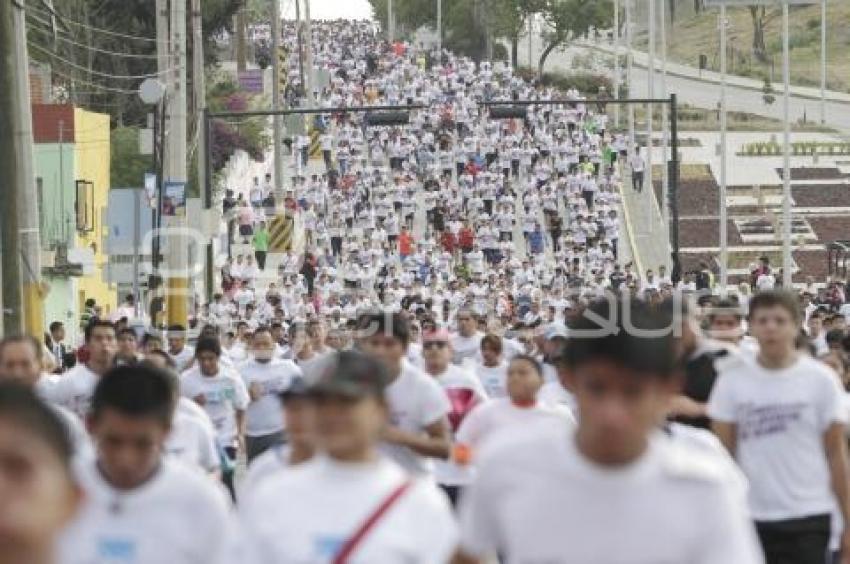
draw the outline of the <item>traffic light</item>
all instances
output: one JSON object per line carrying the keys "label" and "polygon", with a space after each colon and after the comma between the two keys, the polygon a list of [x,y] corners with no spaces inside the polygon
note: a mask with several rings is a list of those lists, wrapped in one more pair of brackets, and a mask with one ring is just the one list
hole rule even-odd
{"label": "traffic light", "polygon": [[526,107],[520,106],[491,106],[489,111],[491,119],[525,119],[527,116],[527,111]]}
{"label": "traffic light", "polygon": [[377,126],[394,126],[407,125],[409,122],[409,112],[403,111],[377,111],[375,112],[368,112],[365,116],[366,125],[370,127]]}

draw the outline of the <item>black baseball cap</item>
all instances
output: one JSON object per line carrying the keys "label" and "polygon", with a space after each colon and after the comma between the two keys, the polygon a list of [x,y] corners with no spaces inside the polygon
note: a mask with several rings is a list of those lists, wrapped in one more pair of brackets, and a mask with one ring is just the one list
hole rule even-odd
{"label": "black baseball cap", "polygon": [[342,351],[331,356],[323,368],[317,381],[311,386],[309,391],[312,396],[332,396],[359,399],[370,396],[375,397],[383,397],[384,392],[390,381],[390,377],[384,365],[374,358],[355,351]]}
{"label": "black baseball cap", "polygon": [[306,398],[309,394],[309,388],[304,379],[299,377],[293,380],[289,387],[279,393],[279,397],[282,402],[292,399]]}

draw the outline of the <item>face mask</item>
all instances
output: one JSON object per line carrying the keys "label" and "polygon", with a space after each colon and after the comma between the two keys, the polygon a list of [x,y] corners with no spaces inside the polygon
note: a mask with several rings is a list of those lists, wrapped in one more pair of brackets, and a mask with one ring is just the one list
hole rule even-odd
{"label": "face mask", "polygon": [[254,350],[254,358],[259,362],[266,362],[270,361],[273,357],[273,350],[261,349],[263,350]]}

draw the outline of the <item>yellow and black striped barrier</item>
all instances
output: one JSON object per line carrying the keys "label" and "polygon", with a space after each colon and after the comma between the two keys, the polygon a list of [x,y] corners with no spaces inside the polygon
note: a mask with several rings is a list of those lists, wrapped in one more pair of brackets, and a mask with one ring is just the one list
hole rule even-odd
{"label": "yellow and black striped barrier", "polygon": [[283,215],[277,215],[269,222],[269,252],[285,252],[293,249],[294,224],[294,220],[291,216]]}
{"label": "yellow and black striped barrier", "polygon": [[320,136],[321,132],[315,126],[311,126],[309,133],[310,141],[309,150],[309,154],[310,158],[320,158],[322,153],[321,149],[320,140]]}

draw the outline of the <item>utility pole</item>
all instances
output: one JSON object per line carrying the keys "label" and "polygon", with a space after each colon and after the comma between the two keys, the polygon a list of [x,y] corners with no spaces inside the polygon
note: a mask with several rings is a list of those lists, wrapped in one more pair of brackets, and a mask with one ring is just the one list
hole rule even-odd
{"label": "utility pole", "polygon": [[295,0],[296,20],[296,34],[298,54],[300,85],[303,94],[306,95],[306,80],[304,70],[304,58],[303,35],[303,30],[300,7],[300,0]]}
{"label": "utility pole", "polygon": [[15,54],[19,77],[14,84],[18,92],[20,119],[19,129],[12,131],[18,141],[15,148],[15,155],[19,162],[23,173],[22,182],[17,185],[22,189],[16,212],[21,216],[19,238],[21,252],[24,310],[24,329],[26,333],[37,337],[44,334],[43,288],[41,278],[41,255],[40,228],[33,160],[33,137],[28,68],[29,61],[27,47],[25,14],[23,10],[15,10],[14,23],[16,34],[16,45]]}
{"label": "utility pole", "polygon": [[[650,103],[647,106],[647,122],[646,127],[647,137],[646,141],[647,153],[646,165],[647,191],[649,209],[647,229],[650,233],[654,230],[654,222],[655,192],[653,182],[653,137],[654,105]],[[655,98],[655,54],[656,0],[649,0],[648,21],[648,98]]]}
{"label": "utility pole", "polygon": [[149,287],[148,298],[150,300],[151,324],[155,325],[162,319],[159,318],[164,308],[164,286],[161,268],[164,244],[162,233],[163,187],[171,156],[166,146],[167,136],[168,101],[172,88],[171,77],[165,72],[169,67],[170,31],[169,0],[155,0],[157,74],[164,86],[164,95],[158,100],[155,115],[157,133],[154,144],[159,143],[158,160],[154,172],[157,176],[156,181],[157,204],[155,212],[154,235],[151,246],[152,280],[156,280],[155,288]]}
{"label": "utility pole", "polygon": [[826,121],[826,79],[827,35],[826,26],[827,28],[827,0],[821,0],[821,58],[820,81],[821,85],[820,120],[823,125]]}
{"label": "utility pole", "polygon": [[315,86],[315,73],[313,64],[312,38],[310,8],[310,0],[304,0],[304,33],[307,37],[304,39],[305,45],[305,64],[307,68],[306,74],[307,82],[305,90],[307,95],[307,108],[313,108],[315,100],[312,93]]}
{"label": "utility pole", "polygon": [[[280,0],[271,0],[272,8],[271,24],[273,60],[272,110],[281,110],[281,72],[287,72],[287,69],[281,69],[280,51],[281,35]],[[283,136],[282,116],[275,114],[273,118],[273,143],[274,173],[273,186],[275,193],[282,188],[284,172],[282,148]]]}
{"label": "utility pole", "polygon": [[727,188],[727,149],[726,145],[727,121],[726,84],[727,78],[727,27],[726,5],[721,3],[720,10],[720,67],[721,79],[720,102],[720,159],[719,214],[720,221],[719,230],[720,256],[720,281],[721,295],[725,294],[728,284],[728,255],[726,198]]}
{"label": "utility pole", "polygon": [[[193,65],[192,74],[194,119],[196,131],[197,147],[196,152],[197,178],[198,186],[203,192],[203,206],[207,215],[212,215],[212,195],[206,177],[207,168],[205,160],[207,153],[203,149],[207,140],[207,135],[205,115],[206,106],[203,38],[201,0],[191,0],[192,32],[192,45]],[[211,240],[206,243],[204,261],[205,294],[208,302],[212,300],[214,289],[214,279],[212,274],[214,258],[214,250]],[[217,220],[214,224],[219,225]]]}
{"label": "utility pole", "polygon": [[[627,53],[627,98],[631,98],[633,90],[633,48],[632,25],[631,10],[632,0],[624,0],[625,4],[626,31]],[[635,113],[633,104],[628,104],[628,124],[629,146],[629,152],[636,151],[635,140]]]}
{"label": "utility pole", "polygon": [[[204,54],[203,46],[202,23],[201,0],[191,0],[192,32],[192,53],[193,57],[192,66],[193,101],[195,127],[197,128],[197,136],[199,147],[206,136],[204,114],[204,110],[206,106],[205,95]],[[205,186],[206,167],[204,161],[203,152],[199,148],[198,152],[200,156],[197,160],[197,174],[199,187]]]}
{"label": "utility pole", "polygon": [[[395,38],[395,16],[394,11],[393,0],[388,0],[387,7],[387,37],[389,42],[392,43]],[[298,0],[296,0],[296,8],[297,6]]]}
{"label": "utility pole", "polygon": [[782,6],[783,80],[783,140],[784,144],[783,155],[783,184],[782,213],[783,235],[782,240],[783,262],[783,272],[782,285],[784,289],[790,290],[792,286],[792,248],[791,244],[792,230],[790,172],[790,72],[789,23],[789,7],[788,2],[784,2]]}
{"label": "utility pole", "polygon": [[237,72],[245,71],[246,69],[247,50],[246,41],[246,32],[245,7],[240,7],[235,17],[236,23],[235,37],[236,45],[236,54]]}
{"label": "utility pole", "polygon": [[438,62],[442,62],[442,0],[437,0],[437,40]]}
{"label": "utility pole", "polygon": [[[165,85],[165,91],[166,97],[170,95],[172,86],[170,77],[164,73],[169,67],[170,24],[169,11],[169,0],[156,0],[156,38],[157,76],[162,80]],[[168,161],[170,156],[167,150],[163,147],[161,152],[163,170],[167,171]],[[163,103],[161,110],[162,110],[167,118],[168,110]],[[158,179],[159,186],[163,179]]]}
{"label": "utility pole", "polygon": [[[620,9],[619,0],[614,0],[614,14],[613,18],[614,36],[614,72],[613,85],[614,91],[611,95],[615,98],[619,98],[620,82],[620,44],[619,15]],[[621,124],[620,117],[620,104],[614,105],[614,119],[615,127],[619,128]]]}
{"label": "utility pole", "polygon": [[[668,159],[669,134],[668,123],[668,107],[665,103],[662,107],[661,125],[662,135],[662,192],[661,205],[663,228],[669,232],[669,188]],[[667,91],[666,76],[667,68],[666,21],[666,11],[665,6],[666,0],[658,0],[660,8],[660,28],[661,60],[661,70],[660,81],[661,93],[660,97],[665,98],[670,97]]]}
{"label": "utility pole", "polygon": [[[27,141],[27,129],[29,122],[29,96],[22,98],[22,89],[14,86],[25,85],[28,90],[27,64],[21,65],[18,51],[23,50],[26,59],[26,40],[18,41],[23,31],[23,9],[10,2],[0,2],[0,54],[0,84],[13,86],[0,88],[0,130],[13,134],[0,136],[0,168],[9,184],[3,195],[4,209],[14,210],[0,218],[0,234],[2,238],[3,300],[3,333],[7,335],[19,333],[24,329],[24,302],[22,260],[23,245],[20,239],[20,231],[25,222],[18,211],[23,209],[24,194],[31,183],[32,177],[27,178],[27,168],[19,157],[25,150],[32,151],[32,131]],[[41,332],[34,335],[40,338]]]}
{"label": "utility pole", "polygon": [[[167,176],[171,182],[186,182],[187,178],[186,130],[187,114],[186,58],[186,0],[171,0],[171,31],[170,35],[171,59],[171,70],[169,74],[172,82],[167,103],[170,117],[168,144],[170,156],[167,171]],[[179,324],[186,327],[188,323],[188,302],[192,297],[193,293],[189,287],[188,270],[188,240],[186,235],[187,225],[184,202],[184,216],[176,215],[172,218],[169,227],[167,266],[167,292],[166,301],[168,325]]]}

